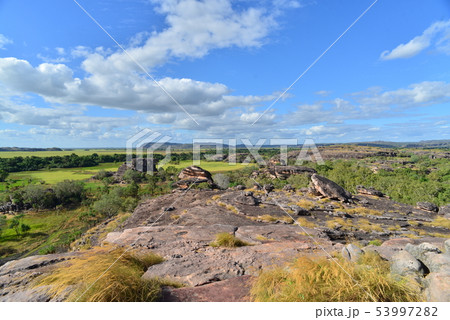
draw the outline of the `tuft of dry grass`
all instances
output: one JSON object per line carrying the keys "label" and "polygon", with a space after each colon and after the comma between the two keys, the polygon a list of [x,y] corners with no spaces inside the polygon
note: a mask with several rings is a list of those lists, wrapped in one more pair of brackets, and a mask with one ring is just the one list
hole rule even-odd
{"label": "tuft of dry grass", "polygon": [[351,231],[354,227],[354,226],[351,220],[347,219],[339,218],[336,218],[329,220],[326,222],[326,226],[331,229],[333,229],[338,226],[342,227],[339,229],[346,231]]}
{"label": "tuft of dry grass", "polygon": [[275,222],[279,220],[279,217],[268,215],[270,214],[265,214],[267,215],[258,216],[259,219],[265,222]]}
{"label": "tuft of dry grass", "polygon": [[[155,254],[149,253],[141,253],[132,250],[128,251],[123,248],[102,247],[93,249],[80,256],[69,261],[49,274],[37,279],[35,287],[48,286],[50,289],[49,293],[54,297],[63,296],[69,289],[71,292],[64,300],[69,301],[108,302],[156,301],[160,296],[162,285],[181,286],[167,280],[157,279],[145,280],[141,278],[149,266],[163,262],[163,258]],[[102,278],[97,278],[105,272]]]}
{"label": "tuft of dry grass", "polygon": [[450,229],[450,219],[441,216],[437,216],[431,223],[428,224],[435,227],[439,227],[443,228]]}
{"label": "tuft of dry grass", "polygon": [[226,205],[226,209],[233,212],[233,213],[238,214],[239,212],[237,208],[232,205]]}
{"label": "tuft of dry grass", "polygon": [[351,215],[360,215],[365,216],[372,215],[379,216],[383,215],[383,212],[377,210],[365,208],[366,207],[355,207],[357,208],[343,209],[341,210]]}
{"label": "tuft of dry grass", "polygon": [[310,221],[303,217],[299,218],[296,221],[300,226],[308,228],[316,228],[318,225],[315,223]]}
{"label": "tuft of dry grass", "polygon": [[304,199],[300,199],[296,204],[297,205],[308,210],[314,209],[316,207],[316,203],[312,201]]}
{"label": "tuft of dry grass", "polygon": [[358,222],[357,227],[362,230],[369,232],[375,231],[378,232],[382,232],[384,231],[382,227],[381,226],[376,224],[372,224],[368,219],[360,219]]}
{"label": "tuft of dry grass", "polygon": [[300,257],[287,268],[279,267],[264,271],[259,275],[251,290],[252,300],[263,302],[277,301],[282,302],[296,301],[301,302],[361,302],[366,301],[389,302],[404,302],[421,301],[422,299],[416,288],[411,287],[405,280],[398,281],[390,275],[389,264],[376,255],[366,255],[356,264],[339,258],[340,267],[336,262],[322,258],[316,258]]}
{"label": "tuft of dry grass", "polygon": [[210,243],[210,246],[215,247],[230,247],[230,248],[246,246],[250,245],[250,244],[226,232],[224,232],[216,235],[216,239],[214,242]]}

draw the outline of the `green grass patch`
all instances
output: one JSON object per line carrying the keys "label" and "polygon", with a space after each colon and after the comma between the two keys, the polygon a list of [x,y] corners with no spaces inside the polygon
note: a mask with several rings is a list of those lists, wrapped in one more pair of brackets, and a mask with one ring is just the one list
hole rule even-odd
{"label": "green grass patch", "polygon": [[[31,183],[35,183],[43,181],[47,184],[54,184],[66,180],[83,180],[91,178],[94,175],[101,170],[116,171],[122,163],[103,163],[99,165],[92,167],[70,168],[59,168],[34,171],[28,171],[13,173],[9,175],[8,179],[14,181],[12,186],[22,186]],[[5,190],[6,183],[0,183],[0,190]]]}
{"label": "green grass patch", "polygon": [[[207,161],[203,160],[205,161],[201,161],[200,167],[212,173],[214,173],[230,171],[238,170],[244,168],[249,166],[238,163],[232,165],[227,162],[211,162]],[[176,164],[172,164],[170,163],[165,165],[163,168],[168,168],[166,167],[172,166],[178,169],[181,169],[193,165],[193,163],[190,159],[185,161],[180,161],[180,162]]]}
{"label": "green grass patch", "polygon": [[0,258],[5,258],[9,256],[22,257],[34,254],[44,254],[67,250],[72,242],[80,237],[83,231],[88,229],[87,223],[80,221],[79,216],[87,208],[80,208],[73,210],[52,210],[27,213],[24,217],[22,222],[30,226],[30,231],[23,235],[18,236],[13,229],[7,229],[3,231],[0,237]]}

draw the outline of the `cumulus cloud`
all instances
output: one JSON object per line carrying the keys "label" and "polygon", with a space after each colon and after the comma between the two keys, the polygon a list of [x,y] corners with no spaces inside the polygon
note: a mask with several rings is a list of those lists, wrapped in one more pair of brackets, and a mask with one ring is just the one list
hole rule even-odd
{"label": "cumulus cloud", "polygon": [[[34,67],[27,61],[14,58],[0,58],[0,82],[8,89],[20,94],[29,92],[41,95],[47,102],[65,104],[96,105],[109,108],[127,109],[150,113],[181,112],[180,107],[163,91],[165,90],[192,115],[219,115],[229,108],[254,105],[272,98],[272,96],[233,96],[230,89],[224,84],[198,81],[184,78],[162,78],[155,83],[129,58],[128,53],[145,68],[149,70],[172,59],[195,58],[203,57],[213,49],[229,47],[260,47],[270,30],[276,26],[274,14],[265,9],[257,7],[235,8],[230,0],[212,0],[208,1],[188,0],[151,0],[157,7],[157,11],[165,17],[166,27],[159,31],[141,33],[131,39],[127,54],[121,51],[113,53],[100,47],[95,49],[79,46],[70,51],[70,57],[83,59],[80,67],[86,72],[83,78],[74,77],[74,71],[63,63],[68,55],[65,49],[56,48],[59,57],[52,59],[40,56],[47,62]],[[167,121],[167,119],[154,119],[158,121]]]}
{"label": "cumulus cloud", "polygon": [[398,46],[391,51],[387,50],[382,53],[380,57],[383,60],[390,60],[402,58],[409,58],[418,54],[429,47],[434,46],[438,50],[450,55],[450,20],[446,21],[441,21],[434,23],[429,27],[419,36],[417,36],[408,42]]}
{"label": "cumulus cloud", "polygon": [[14,43],[13,42],[13,41],[2,34],[0,34],[0,49],[4,49],[6,45]]}

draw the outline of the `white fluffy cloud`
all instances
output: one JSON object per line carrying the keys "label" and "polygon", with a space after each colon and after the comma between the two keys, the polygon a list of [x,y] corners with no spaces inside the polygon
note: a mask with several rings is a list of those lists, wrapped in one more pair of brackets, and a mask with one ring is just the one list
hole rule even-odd
{"label": "white fluffy cloud", "polygon": [[[230,89],[224,84],[198,81],[182,78],[162,78],[156,83],[147,77],[128,55],[132,56],[140,65],[149,70],[172,59],[195,58],[204,57],[211,49],[230,47],[260,47],[270,30],[276,26],[273,14],[261,8],[255,7],[240,9],[233,7],[230,0],[211,0],[207,1],[189,0],[152,0],[157,6],[157,11],[165,16],[166,26],[163,30],[150,33],[141,33],[131,40],[127,53],[120,51],[112,53],[102,48],[92,49],[80,46],[71,51],[72,58],[82,58],[81,66],[85,73],[84,77],[75,77],[72,69],[65,64],[59,63],[44,63],[38,66],[33,66],[27,61],[14,58],[0,58],[0,82],[9,90],[19,94],[31,92],[40,95],[48,102],[63,104],[97,105],[102,107],[135,110],[150,113],[181,112],[180,107],[163,91],[165,90],[192,115],[220,115],[229,108],[251,106],[272,98],[272,96],[233,96]],[[56,48],[61,60],[67,53],[63,48]]]}
{"label": "white fluffy cloud", "polygon": [[445,21],[441,21],[434,23],[429,27],[419,36],[417,36],[408,42],[398,46],[391,51],[387,50],[382,53],[380,58],[383,60],[388,60],[413,57],[431,46],[435,46],[437,50],[441,51],[447,54],[450,54],[450,20]]}

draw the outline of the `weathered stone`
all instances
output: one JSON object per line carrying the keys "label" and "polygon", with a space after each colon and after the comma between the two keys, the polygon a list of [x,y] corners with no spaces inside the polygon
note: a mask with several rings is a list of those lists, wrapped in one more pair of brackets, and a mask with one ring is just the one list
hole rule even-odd
{"label": "weathered stone", "polygon": [[250,301],[250,290],[255,277],[247,275],[237,277],[197,287],[171,288],[164,288],[161,301],[164,302],[243,302]]}
{"label": "weathered stone", "polygon": [[357,262],[361,255],[364,254],[364,251],[360,249],[360,248],[353,244],[349,244],[343,248],[341,252],[343,257],[348,260],[355,262]]}
{"label": "weathered stone", "polygon": [[258,200],[251,194],[244,193],[236,197],[234,201],[241,204],[249,205],[254,206],[258,205]]}
{"label": "weathered stone", "polygon": [[133,158],[130,162],[126,162],[121,165],[116,172],[115,175],[117,178],[121,179],[125,173],[129,169],[145,173],[149,173],[150,174],[157,171],[156,165],[158,163],[152,159],[137,158]]}
{"label": "weathered stone", "polygon": [[426,288],[425,292],[426,300],[429,302],[450,302],[450,273],[430,273],[425,279]]}
{"label": "weathered stone", "polygon": [[308,210],[297,205],[293,205],[289,207],[293,212],[295,215],[302,216],[308,216],[312,214]]}
{"label": "weathered stone", "polygon": [[431,212],[438,212],[439,209],[438,208],[435,204],[428,202],[417,202],[417,208],[423,210]]}
{"label": "weathered stone", "polygon": [[212,177],[210,172],[201,168],[202,167],[195,166],[191,166],[183,169],[180,173],[178,177],[181,180],[195,179],[201,183],[202,182],[213,183]]}
{"label": "weathered stone", "polygon": [[449,239],[444,242],[444,246],[445,254],[449,256],[450,256],[450,239]]}
{"label": "weathered stone", "polygon": [[448,205],[442,206],[440,207],[438,213],[440,214],[438,215],[443,215],[450,218],[450,204],[446,204]]}
{"label": "weathered stone", "polygon": [[316,192],[321,194],[322,196],[343,201],[347,201],[352,198],[352,194],[334,182],[326,178],[316,174],[313,174],[311,178],[311,186]]}
{"label": "weathered stone", "polygon": [[418,260],[407,251],[401,251],[397,253],[392,257],[391,268],[391,273],[402,276],[406,276],[411,274],[415,275],[419,275],[423,276],[424,270],[422,265],[419,260]]}
{"label": "weathered stone", "polygon": [[428,253],[441,253],[441,250],[436,246],[426,242],[418,245],[414,245],[409,243],[405,245],[405,250],[412,254],[416,259],[420,260],[424,260],[425,258],[425,254]]}
{"label": "weathered stone", "polygon": [[272,178],[276,178],[285,180],[286,179],[290,176],[292,175],[296,175],[303,174],[311,175],[318,172],[312,168],[301,166],[272,166],[267,169],[267,170]]}
{"label": "weathered stone", "polygon": [[365,187],[361,185],[358,185],[356,188],[359,194],[370,195],[379,197],[383,197],[384,195],[383,193],[377,190],[372,187]]}

